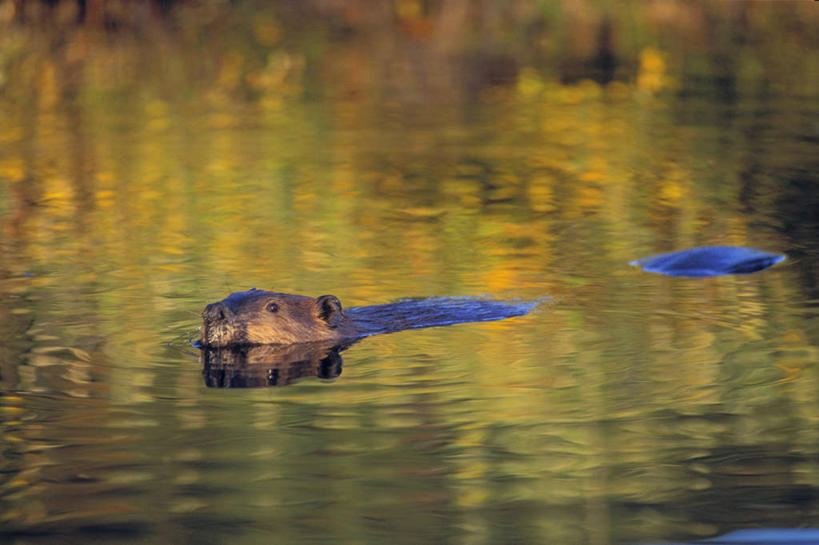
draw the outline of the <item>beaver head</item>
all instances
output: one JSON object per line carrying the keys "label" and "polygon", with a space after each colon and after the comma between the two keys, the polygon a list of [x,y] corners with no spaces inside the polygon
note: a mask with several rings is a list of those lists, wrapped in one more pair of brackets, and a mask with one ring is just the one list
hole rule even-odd
{"label": "beaver head", "polygon": [[208,305],[203,312],[202,345],[216,347],[239,345],[287,344],[345,339],[355,337],[355,329],[344,313],[338,299],[332,295],[325,295],[315,298],[254,289],[248,291],[233,293],[221,301]]}

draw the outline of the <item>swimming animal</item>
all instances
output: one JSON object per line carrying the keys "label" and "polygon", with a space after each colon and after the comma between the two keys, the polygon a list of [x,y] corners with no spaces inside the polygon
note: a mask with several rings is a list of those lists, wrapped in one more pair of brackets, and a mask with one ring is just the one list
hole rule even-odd
{"label": "swimming animal", "polygon": [[330,295],[311,297],[255,289],[231,294],[221,301],[207,305],[202,315],[201,344],[207,347],[318,342],[333,342],[338,343],[376,334],[396,332],[406,329],[442,326],[470,322],[490,321],[526,315],[538,302],[517,302],[495,301],[472,297],[436,297],[400,300],[392,303],[344,309],[337,297]]}

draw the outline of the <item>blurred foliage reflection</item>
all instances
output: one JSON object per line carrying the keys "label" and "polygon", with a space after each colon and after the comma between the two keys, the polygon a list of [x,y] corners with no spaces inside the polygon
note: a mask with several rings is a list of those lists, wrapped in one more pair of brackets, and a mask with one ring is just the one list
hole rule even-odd
{"label": "blurred foliage reflection", "polygon": [[[607,2],[313,1],[0,1],[0,376],[0,531],[23,544],[69,536],[115,542],[253,542],[424,543],[606,543],[701,537],[750,526],[799,526],[819,519],[817,324],[819,241],[817,176],[819,16],[812,2]],[[279,390],[206,391],[196,359],[187,349],[205,303],[250,286],[313,295],[336,293],[346,305],[380,303],[403,296],[472,295],[553,299],[535,316],[369,339],[345,352],[343,373],[332,385],[306,379]],[[635,257],[702,244],[749,245],[788,253],[789,261],[759,275],[691,281],[645,275],[626,266]]]}

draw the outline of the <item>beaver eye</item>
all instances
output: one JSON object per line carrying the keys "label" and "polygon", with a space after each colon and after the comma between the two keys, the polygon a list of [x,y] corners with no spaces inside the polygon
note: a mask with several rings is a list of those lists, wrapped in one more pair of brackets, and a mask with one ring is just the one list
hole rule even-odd
{"label": "beaver eye", "polygon": [[279,309],[279,305],[274,302],[270,302],[266,307],[266,311],[267,310],[272,313],[276,313]]}

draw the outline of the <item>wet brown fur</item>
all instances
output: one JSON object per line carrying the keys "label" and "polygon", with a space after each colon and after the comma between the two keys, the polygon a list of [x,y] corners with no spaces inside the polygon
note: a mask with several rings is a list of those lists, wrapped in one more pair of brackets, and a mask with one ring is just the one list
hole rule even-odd
{"label": "wet brown fur", "polygon": [[202,344],[206,346],[219,347],[239,345],[286,344],[326,341],[340,341],[359,337],[355,325],[344,313],[341,304],[335,296],[326,295],[315,298],[253,289],[232,294],[221,301],[207,306],[203,313]]}

